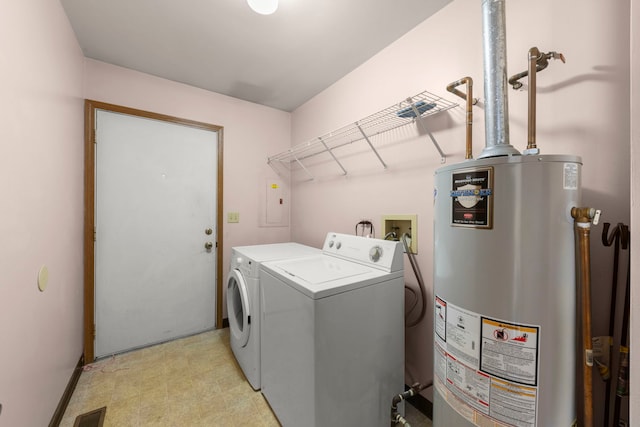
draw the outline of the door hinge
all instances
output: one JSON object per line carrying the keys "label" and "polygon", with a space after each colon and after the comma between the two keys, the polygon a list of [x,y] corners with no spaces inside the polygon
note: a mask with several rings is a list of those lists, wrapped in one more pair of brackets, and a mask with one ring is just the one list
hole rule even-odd
{"label": "door hinge", "polygon": [[96,335],[96,329],[95,324],[92,325],[91,336],[93,341],[95,341]]}
{"label": "door hinge", "polygon": [[96,227],[94,227],[93,236],[93,240],[95,243],[97,235]]}

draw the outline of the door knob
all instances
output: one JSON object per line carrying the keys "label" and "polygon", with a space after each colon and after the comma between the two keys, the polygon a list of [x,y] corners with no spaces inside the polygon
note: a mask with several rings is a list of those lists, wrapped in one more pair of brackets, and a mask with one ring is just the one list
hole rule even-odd
{"label": "door knob", "polygon": [[210,250],[213,248],[213,243],[211,242],[206,242],[204,245],[205,249]]}
{"label": "door knob", "polygon": [[211,235],[213,232],[214,231],[210,228],[208,228],[205,230],[205,234],[207,235]]}

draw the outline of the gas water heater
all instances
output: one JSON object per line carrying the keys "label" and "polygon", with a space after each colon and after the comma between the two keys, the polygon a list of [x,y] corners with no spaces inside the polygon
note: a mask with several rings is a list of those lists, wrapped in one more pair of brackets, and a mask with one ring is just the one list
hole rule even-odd
{"label": "gas water heater", "polygon": [[504,0],[482,0],[484,53],[485,125],[486,146],[479,159],[439,168],[435,173],[434,206],[434,397],[433,426],[438,427],[498,426],[569,427],[576,423],[575,379],[576,375],[576,288],[573,207],[581,206],[581,161],[579,157],[564,155],[540,155],[535,143],[535,95],[536,61],[547,60],[550,56],[530,57],[529,145],[522,155],[509,144],[506,86],[506,54]]}
{"label": "gas water heater", "polygon": [[572,156],[538,155],[534,156],[508,156],[474,160],[441,168],[435,174],[434,285],[435,308],[434,313],[434,427],[483,426],[571,426],[576,416],[575,398],[576,342],[576,294],[573,220],[570,212],[572,207],[580,205],[580,159]]}

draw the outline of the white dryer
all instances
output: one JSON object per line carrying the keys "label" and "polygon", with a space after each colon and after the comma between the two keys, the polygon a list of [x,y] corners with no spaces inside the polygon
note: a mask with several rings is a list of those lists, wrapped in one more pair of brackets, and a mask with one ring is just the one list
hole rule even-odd
{"label": "white dryer", "polygon": [[322,254],[291,260],[283,260],[263,263],[260,272],[262,292],[262,391],[282,426],[330,427],[359,425],[371,427],[389,425],[392,398],[404,390],[404,288],[403,253],[400,243],[329,232],[325,241]]}
{"label": "white dryer", "polygon": [[260,335],[260,320],[261,316],[260,301],[259,267],[262,262],[274,260],[289,259],[321,253],[319,249],[295,243],[277,243],[260,245],[233,247],[231,253],[230,268],[227,280],[227,308],[230,331],[230,343],[233,352],[248,381],[255,390],[261,389],[260,361],[261,354]]}

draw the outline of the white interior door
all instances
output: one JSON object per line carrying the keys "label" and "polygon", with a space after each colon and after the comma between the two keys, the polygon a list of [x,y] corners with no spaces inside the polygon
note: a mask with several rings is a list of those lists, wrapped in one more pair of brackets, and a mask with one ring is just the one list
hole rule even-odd
{"label": "white interior door", "polygon": [[[146,118],[96,109],[95,268],[95,323],[96,327],[95,358],[102,357],[204,331],[215,327],[215,264],[216,220],[217,132]],[[214,246],[210,249],[204,248],[208,241]],[[213,234],[205,234],[210,228]]]}

